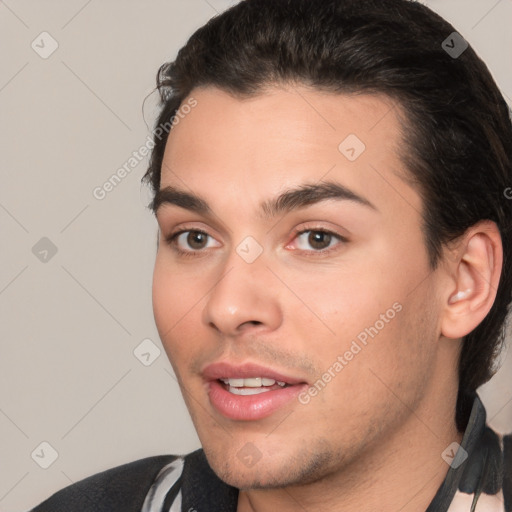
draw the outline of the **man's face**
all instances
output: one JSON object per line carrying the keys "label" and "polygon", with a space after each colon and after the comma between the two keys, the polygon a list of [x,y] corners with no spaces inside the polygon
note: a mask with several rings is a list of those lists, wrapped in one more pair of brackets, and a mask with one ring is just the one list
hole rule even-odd
{"label": "man's face", "polygon": [[[201,198],[202,203],[171,193],[156,212],[161,233],[154,275],[153,298],[156,323],[209,462],[220,477],[238,488],[279,486],[315,480],[354,462],[405,426],[428,392],[436,363],[439,332],[439,300],[436,301],[437,273],[430,270],[421,227],[422,203],[418,193],[398,175],[407,173],[397,154],[403,150],[399,122],[391,101],[383,97],[336,95],[301,88],[273,88],[250,99],[237,99],[213,87],[192,91],[198,105],[172,129],[166,148],[162,170],[161,191],[167,187]],[[290,194],[302,188],[309,193]]]}

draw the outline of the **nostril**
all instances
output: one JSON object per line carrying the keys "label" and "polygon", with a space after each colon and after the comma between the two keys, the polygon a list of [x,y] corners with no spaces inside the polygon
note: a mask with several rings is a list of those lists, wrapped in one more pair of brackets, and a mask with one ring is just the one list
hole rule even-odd
{"label": "nostril", "polygon": [[264,323],[260,321],[253,320],[249,320],[240,324],[237,329],[238,331],[242,331],[250,327],[264,325]]}
{"label": "nostril", "polygon": [[262,325],[262,322],[258,321],[247,321],[249,322],[244,322],[252,325]]}

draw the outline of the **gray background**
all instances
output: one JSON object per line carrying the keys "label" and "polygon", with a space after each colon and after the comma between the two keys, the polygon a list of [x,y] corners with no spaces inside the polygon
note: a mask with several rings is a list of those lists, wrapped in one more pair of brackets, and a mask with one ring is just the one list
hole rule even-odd
{"label": "gray background", "polygon": [[[0,511],[25,511],[58,489],[98,471],[152,454],[189,452],[199,446],[173,374],[158,338],[151,311],[151,276],[155,253],[156,223],[144,206],[150,196],[139,184],[148,162],[142,160],[102,201],[92,195],[146,140],[155,115],[155,101],[148,100],[142,113],[142,101],[153,89],[155,72],[161,63],[172,59],[194,29],[231,4],[226,0],[107,1],[89,0],[48,1],[10,0],[0,3],[0,138],[1,142],[0,227],[1,238],[0,299]],[[433,0],[425,2],[454,24],[487,63],[510,104],[512,90],[510,63],[512,0]],[[512,430],[512,358],[505,355],[502,370],[481,390],[492,426],[503,432]],[[31,47],[32,41],[40,54],[49,51],[53,42],[41,33],[46,30],[59,46],[46,60]],[[140,350],[152,364],[146,367],[133,351],[148,338]],[[52,449],[40,443],[47,441],[59,456],[46,470],[41,467],[52,461]],[[47,237],[58,250],[55,255],[42,237]]]}

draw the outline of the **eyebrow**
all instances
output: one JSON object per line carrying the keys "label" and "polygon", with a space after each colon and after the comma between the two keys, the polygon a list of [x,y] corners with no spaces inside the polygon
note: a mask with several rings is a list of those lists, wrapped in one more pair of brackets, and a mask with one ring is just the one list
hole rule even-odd
{"label": "eyebrow", "polygon": [[[323,182],[310,184],[306,183],[284,191],[275,198],[260,203],[261,217],[266,218],[272,218],[280,214],[300,209],[330,199],[350,201],[377,211],[379,210],[367,199],[338,183],[330,181],[321,181]],[[211,215],[213,212],[207,201],[199,196],[172,186],[167,186],[157,191],[153,200],[149,206],[155,214],[162,205],[170,204],[204,215]]]}

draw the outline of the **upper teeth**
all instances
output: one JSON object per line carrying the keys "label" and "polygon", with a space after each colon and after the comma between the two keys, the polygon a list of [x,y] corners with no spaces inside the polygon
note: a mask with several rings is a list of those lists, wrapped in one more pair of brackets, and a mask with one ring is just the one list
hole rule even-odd
{"label": "upper teeth", "polygon": [[285,382],[279,381],[274,380],[274,379],[258,377],[254,377],[252,378],[239,378],[219,379],[223,382],[231,387],[249,387],[254,388],[264,386],[272,386],[277,383],[281,387],[285,386]]}

